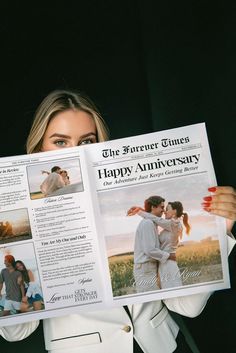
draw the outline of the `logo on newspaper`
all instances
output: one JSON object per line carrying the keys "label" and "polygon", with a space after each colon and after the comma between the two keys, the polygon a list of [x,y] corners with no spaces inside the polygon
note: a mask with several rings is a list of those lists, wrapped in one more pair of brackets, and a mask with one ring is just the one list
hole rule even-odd
{"label": "logo on newspaper", "polygon": [[74,295],[73,293],[64,295],[59,295],[59,293],[55,293],[45,302],[53,304],[62,300],[62,301],[74,299],[74,302],[79,302],[83,301],[83,302],[92,300],[97,299],[98,295],[96,290],[91,290],[91,291],[84,289],[79,289],[74,291]]}
{"label": "logo on newspaper", "polygon": [[53,304],[62,300],[63,301],[67,300],[71,300],[73,298],[73,294],[60,295],[59,293],[55,293],[45,302],[48,303]]}
{"label": "logo on newspaper", "polygon": [[79,290],[75,290],[74,294],[74,298],[75,302],[83,301],[87,301],[95,299],[97,299],[97,291],[88,291],[85,289],[77,289]]}

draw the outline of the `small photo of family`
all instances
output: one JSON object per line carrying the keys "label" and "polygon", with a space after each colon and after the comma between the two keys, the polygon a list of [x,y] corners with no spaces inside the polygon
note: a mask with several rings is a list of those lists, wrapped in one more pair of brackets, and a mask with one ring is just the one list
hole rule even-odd
{"label": "small photo of family", "polygon": [[0,215],[0,244],[5,244],[7,243],[20,241],[30,239],[32,238],[31,229],[29,220],[28,211],[25,207],[21,209],[19,209],[1,212]]}
{"label": "small photo of family", "polygon": [[198,179],[187,177],[132,186],[103,192],[99,193],[99,201],[105,227],[105,238],[112,286],[113,296],[132,295],[142,292],[172,289],[223,280],[220,246],[215,218],[202,210],[201,206],[202,198],[206,192],[208,183],[204,176],[199,176]]}
{"label": "small photo of family", "polygon": [[62,195],[70,193],[82,192],[84,190],[79,159],[67,159],[65,160],[60,160],[52,161],[42,164],[33,165],[27,167],[27,172],[29,184],[30,196],[31,199],[38,199],[46,197]]}
{"label": "small photo of family", "polygon": [[39,276],[34,254],[33,245],[29,243],[20,246],[16,246],[0,248],[0,317],[19,314],[20,313],[25,313],[44,309],[44,304],[42,291],[40,283]]}

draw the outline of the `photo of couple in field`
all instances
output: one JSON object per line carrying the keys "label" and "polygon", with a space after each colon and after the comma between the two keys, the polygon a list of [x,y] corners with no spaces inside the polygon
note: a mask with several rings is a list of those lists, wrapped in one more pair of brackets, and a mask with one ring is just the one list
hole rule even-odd
{"label": "photo of couple in field", "polygon": [[0,244],[4,244],[8,243],[21,241],[31,239],[32,237],[31,229],[30,224],[27,208],[22,208],[18,209],[0,212]]}
{"label": "photo of couple in field", "polygon": [[52,196],[56,196],[61,195],[78,192],[82,192],[84,190],[81,171],[79,159],[67,159],[65,160],[56,160],[42,164],[43,163],[32,165],[27,168],[27,172],[29,184],[30,196],[31,200],[39,199]]}
{"label": "photo of couple in field", "polygon": [[220,242],[218,238],[215,217],[204,212],[201,207],[202,198],[206,193],[208,183],[203,174],[196,179],[185,177],[132,186],[106,191],[99,193],[99,200],[105,231],[105,238],[112,288],[113,296],[133,295],[139,293],[175,289],[202,284],[223,281],[223,272],[221,260]]}
{"label": "photo of couple in field", "polygon": [[22,245],[15,245],[8,247],[4,247],[0,248],[0,317],[7,317],[5,316],[20,314],[44,309],[44,302],[37,264],[35,257],[34,248],[32,243],[26,243]]}

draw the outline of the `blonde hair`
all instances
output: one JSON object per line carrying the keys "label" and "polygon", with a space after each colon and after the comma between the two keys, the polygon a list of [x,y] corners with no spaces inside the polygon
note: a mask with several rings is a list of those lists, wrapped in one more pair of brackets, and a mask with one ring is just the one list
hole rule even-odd
{"label": "blonde hair", "polygon": [[100,142],[108,140],[108,129],[105,122],[101,116],[93,102],[87,97],[83,95],[78,92],[69,90],[55,90],[48,94],[41,103],[37,109],[34,118],[32,126],[27,139],[26,145],[26,149],[27,153],[35,153],[41,151],[42,140],[49,123],[54,116],[59,113],[70,109],[87,112],[93,117],[96,126],[97,132],[97,138],[98,142]]}

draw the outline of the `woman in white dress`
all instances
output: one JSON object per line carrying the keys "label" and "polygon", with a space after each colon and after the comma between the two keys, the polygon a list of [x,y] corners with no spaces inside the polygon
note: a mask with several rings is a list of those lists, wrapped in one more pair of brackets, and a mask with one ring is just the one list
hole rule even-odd
{"label": "woman in white dress", "polygon": [[[176,253],[179,243],[182,238],[183,234],[183,224],[185,227],[186,234],[190,234],[190,226],[188,222],[188,214],[183,211],[183,207],[182,203],[178,201],[168,202],[166,209],[165,216],[167,223],[163,224],[164,228],[160,233],[159,237],[161,248],[162,249],[170,253]],[[166,288],[179,286],[183,286],[180,270],[176,261],[167,260],[165,263],[161,263],[159,267],[159,273],[161,288]]]}

